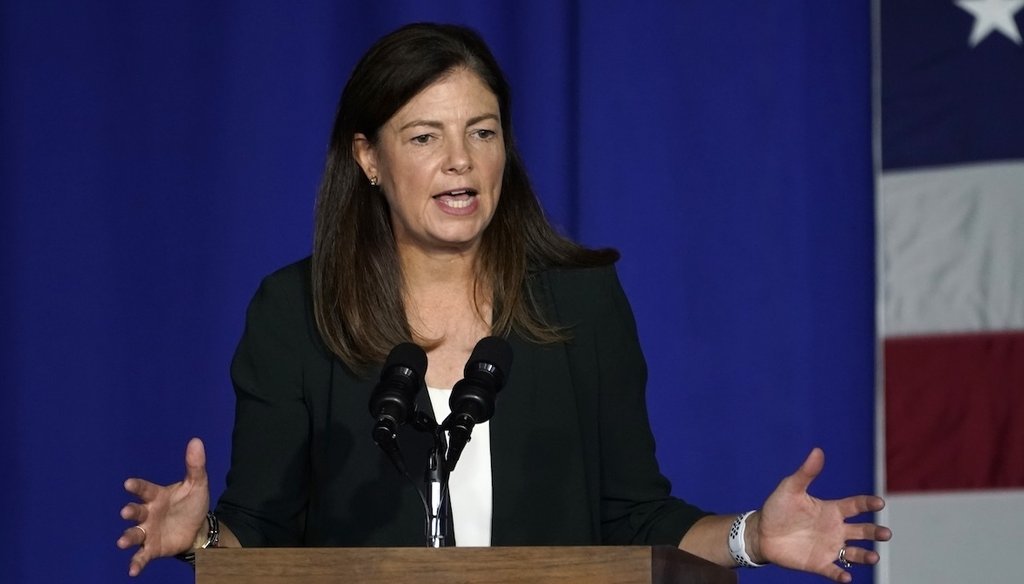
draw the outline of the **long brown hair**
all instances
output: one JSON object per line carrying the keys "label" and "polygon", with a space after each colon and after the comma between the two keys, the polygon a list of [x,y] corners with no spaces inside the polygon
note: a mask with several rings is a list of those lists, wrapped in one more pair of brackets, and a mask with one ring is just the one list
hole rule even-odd
{"label": "long brown hair", "polygon": [[328,348],[354,371],[382,361],[395,344],[413,339],[404,308],[402,275],[391,226],[389,209],[383,195],[368,183],[352,152],[353,137],[360,132],[375,144],[379,129],[414,96],[455,69],[465,68],[478,75],[498,99],[506,152],[501,195],[494,217],[481,237],[477,282],[485,282],[493,296],[492,334],[507,335],[514,329],[530,341],[548,343],[566,339],[564,331],[546,320],[529,289],[530,273],[553,267],[577,267],[607,265],[618,259],[616,250],[587,250],[557,233],[544,216],[514,143],[508,83],[492,54],[478,34],[462,26],[420,23],[405,26],[379,40],[360,60],[341,95],[317,202],[314,247],[312,258],[312,288],[316,325]]}

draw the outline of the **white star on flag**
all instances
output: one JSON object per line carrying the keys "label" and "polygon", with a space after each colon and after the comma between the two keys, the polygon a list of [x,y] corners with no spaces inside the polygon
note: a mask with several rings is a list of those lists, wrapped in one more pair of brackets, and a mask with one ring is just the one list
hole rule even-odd
{"label": "white star on flag", "polygon": [[993,32],[998,31],[1018,45],[1023,44],[1021,33],[1013,16],[1024,7],[1024,0],[957,0],[954,4],[973,15],[975,20],[969,41],[969,45],[973,48]]}

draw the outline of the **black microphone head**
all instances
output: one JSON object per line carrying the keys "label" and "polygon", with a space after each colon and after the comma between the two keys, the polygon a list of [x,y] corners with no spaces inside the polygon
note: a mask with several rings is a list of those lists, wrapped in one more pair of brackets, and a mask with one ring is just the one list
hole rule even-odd
{"label": "black microphone head", "polygon": [[503,385],[512,363],[513,355],[511,347],[507,341],[501,337],[489,336],[480,340],[475,347],[464,369],[465,376],[469,377],[474,372],[480,370],[482,364],[487,364],[497,370],[497,374],[500,380],[498,385]]}
{"label": "black microphone head", "polygon": [[448,472],[453,471],[470,437],[474,426],[487,421],[494,415],[496,395],[503,387],[512,363],[513,353],[510,345],[503,338],[491,336],[481,339],[475,347],[464,369],[464,378],[455,384],[449,400],[451,413],[444,425],[449,431],[450,440],[446,461]]}
{"label": "black microphone head", "polygon": [[390,424],[396,427],[408,421],[414,410],[414,398],[423,385],[423,379],[427,366],[427,357],[422,348],[409,341],[398,345],[391,350],[382,369],[379,382],[370,396],[369,409],[372,416],[382,421],[391,420]]}
{"label": "black microphone head", "polygon": [[412,369],[418,378],[422,379],[427,368],[427,356],[423,349],[419,346],[410,342],[405,342],[397,345],[391,350],[385,362],[381,376],[382,380],[388,374],[391,368],[400,365]]}
{"label": "black microphone head", "polygon": [[480,340],[475,347],[465,367],[463,379],[456,383],[449,399],[453,420],[465,415],[473,423],[481,423],[488,420],[493,415],[496,395],[504,386],[512,361],[513,352],[510,346],[504,339],[491,336]]}

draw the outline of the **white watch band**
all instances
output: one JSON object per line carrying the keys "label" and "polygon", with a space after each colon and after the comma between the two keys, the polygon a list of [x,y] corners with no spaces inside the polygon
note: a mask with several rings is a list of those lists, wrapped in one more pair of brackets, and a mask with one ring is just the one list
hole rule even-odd
{"label": "white watch band", "polygon": [[728,543],[731,556],[737,565],[741,567],[762,567],[767,564],[759,564],[752,561],[746,551],[745,544],[746,519],[756,511],[752,510],[742,514],[733,522],[729,531]]}

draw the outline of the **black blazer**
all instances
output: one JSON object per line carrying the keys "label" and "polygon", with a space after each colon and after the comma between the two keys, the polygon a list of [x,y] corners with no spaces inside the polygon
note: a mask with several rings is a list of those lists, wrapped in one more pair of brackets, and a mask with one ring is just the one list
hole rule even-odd
{"label": "black blazer", "polygon": [[[670,485],[658,470],[645,402],[646,367],[638,341],[633,316],[613,267],[545,271],[532,277],[532,290],[549,318],[570,330],[570,342],[551,345],[530,344],[514,333],[509,339],[515,358],[505,387],[499,395],[491,427],[493,501],[492,545],[678,544],[685,530],[706,513],[670,495]],[[423,504],[410,483],[401,477],[370,438],[372,422],[366,405],[380,370],[360,379],[326,350],[313,321],[308,258],[266,277],[249,306],[245,330],[230,369],[237,397],[231,466],[216,513],[245,546],[422,546],[426,542]],[[419,481],[431,443],[430,437],[404,425],[399,437],[411,475]],[[418,407],[430,411],[429,398],[421,391]]]}

